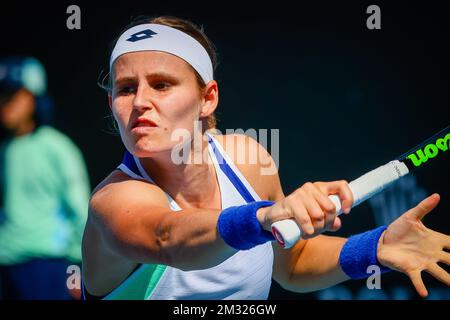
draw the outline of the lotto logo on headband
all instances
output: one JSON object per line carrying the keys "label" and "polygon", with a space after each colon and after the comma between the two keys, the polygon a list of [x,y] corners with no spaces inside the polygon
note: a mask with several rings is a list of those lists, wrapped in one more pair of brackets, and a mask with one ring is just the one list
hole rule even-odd
{"label": "lotto logo on headband", "polygon": [[131,42],[136,42],[145,39],[152,38],[152,36],[157,34],[157,33],[149,29],[146,29],[135,33],[125,40]]}
{"label": "lotto logo on headband", "polygon": [[[119,38],[110,57],[110,71],[112,68],[113,64],[117,58],[124,54],[131,52],[150,51],[159,51],[169,53],[183,59],[195,69],[201,77],[205,84],[213,79],[213,67],[211,59],[206,49],[194,38],[178,29],[158,24],[143,24],[131,28],[124,32]],[[139,41],[146,39],[148,41]]]}

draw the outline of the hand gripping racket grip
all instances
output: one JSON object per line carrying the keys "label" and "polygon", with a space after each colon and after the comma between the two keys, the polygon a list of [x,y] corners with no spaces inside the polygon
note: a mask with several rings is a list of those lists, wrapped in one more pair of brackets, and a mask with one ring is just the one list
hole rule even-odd
{"label": "hand gripping racket grip", "polygon": [[[380,192],[401,177],[409,173],[407,166],[402,161],[394,160],[367,173],[349,183],[349,186],[352,192],[354,201],[352,207],[354,207],[378,193]],[[276,240],[283,248],[287,249],[293,246],[301,237],[301,230],[294,219],[287,219],[278,221],[272,224],[271,229]],[[342,213],[341,201],[337,195],[330,195],[329,198],[336,206],[336,214],[339,215]]]}

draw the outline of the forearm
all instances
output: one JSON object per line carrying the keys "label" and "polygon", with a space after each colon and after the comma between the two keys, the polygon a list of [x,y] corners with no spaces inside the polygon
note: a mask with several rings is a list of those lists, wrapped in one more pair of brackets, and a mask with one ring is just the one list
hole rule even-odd
{"label": "forearm", "polygon": [[349,278],[342,270],[339,263],[339,255],[347,239],[338,237],[319,236],[314,238],[307,240],[301,250],[297,253],[295,261],[288,280],[284,285],[286,289],[297,292],[308,292],[323,289],[340,283],[349,279]]}
{"label": "forearm", "polygon": [[218,219],[220,214],[220,210],[196,209],[188,209],[167,216],[160,222],[155,230],[161,252],[168,264],[184,270],[202,269],[212,267],[224,261],[238,251],[225,243],[218,231],[217,226]]}

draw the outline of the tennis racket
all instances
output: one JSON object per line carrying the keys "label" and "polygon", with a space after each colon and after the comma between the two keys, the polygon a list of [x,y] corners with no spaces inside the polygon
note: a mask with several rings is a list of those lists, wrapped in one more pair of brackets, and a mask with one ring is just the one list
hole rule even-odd
{"label": "tennis racket", "polygon": [[[354,200],[352,207],[356,206],[387,188],[394,182],[409,173],[435,162],[435,159],[440,158],[450,153],[450,125],[445,128],[422,143],[396,159],[369,172],[354,180],[349,183],[349,187],[352,191]],[[301,230],[294,219],[287,219],[278,221],[272,224],[271,229],[276,240],[283,248],[287,249],[291,247],[300,239],[302,234]],[[342,213],[341,201],[337,195],[330,195],[329,198],[336,206],[336,214],[339,215]]]}

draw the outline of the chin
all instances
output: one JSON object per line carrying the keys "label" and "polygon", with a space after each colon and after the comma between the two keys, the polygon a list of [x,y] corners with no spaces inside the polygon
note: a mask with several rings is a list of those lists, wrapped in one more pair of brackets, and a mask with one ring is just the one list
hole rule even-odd
{"label": "chin", "polygon": [[135,156],[141,158],[147,158],[152,157],[158,154],[165,153],[170,153],[171,151],[177,144],[169,139],[165,137],[157,135],[149,136],[128,137],[125,144],[126,148]]}
{"label": "chin", "polygon": [[157,154],[164,152],[170,152],[171,148],[169,147],[165,147],[164,145],[155,143],[153,142],[149,142],[151,143],[141,144],[143,143],[138,143],[133,146],[133,153],[136,157],[143,158],[147,158],[155,156]]}

